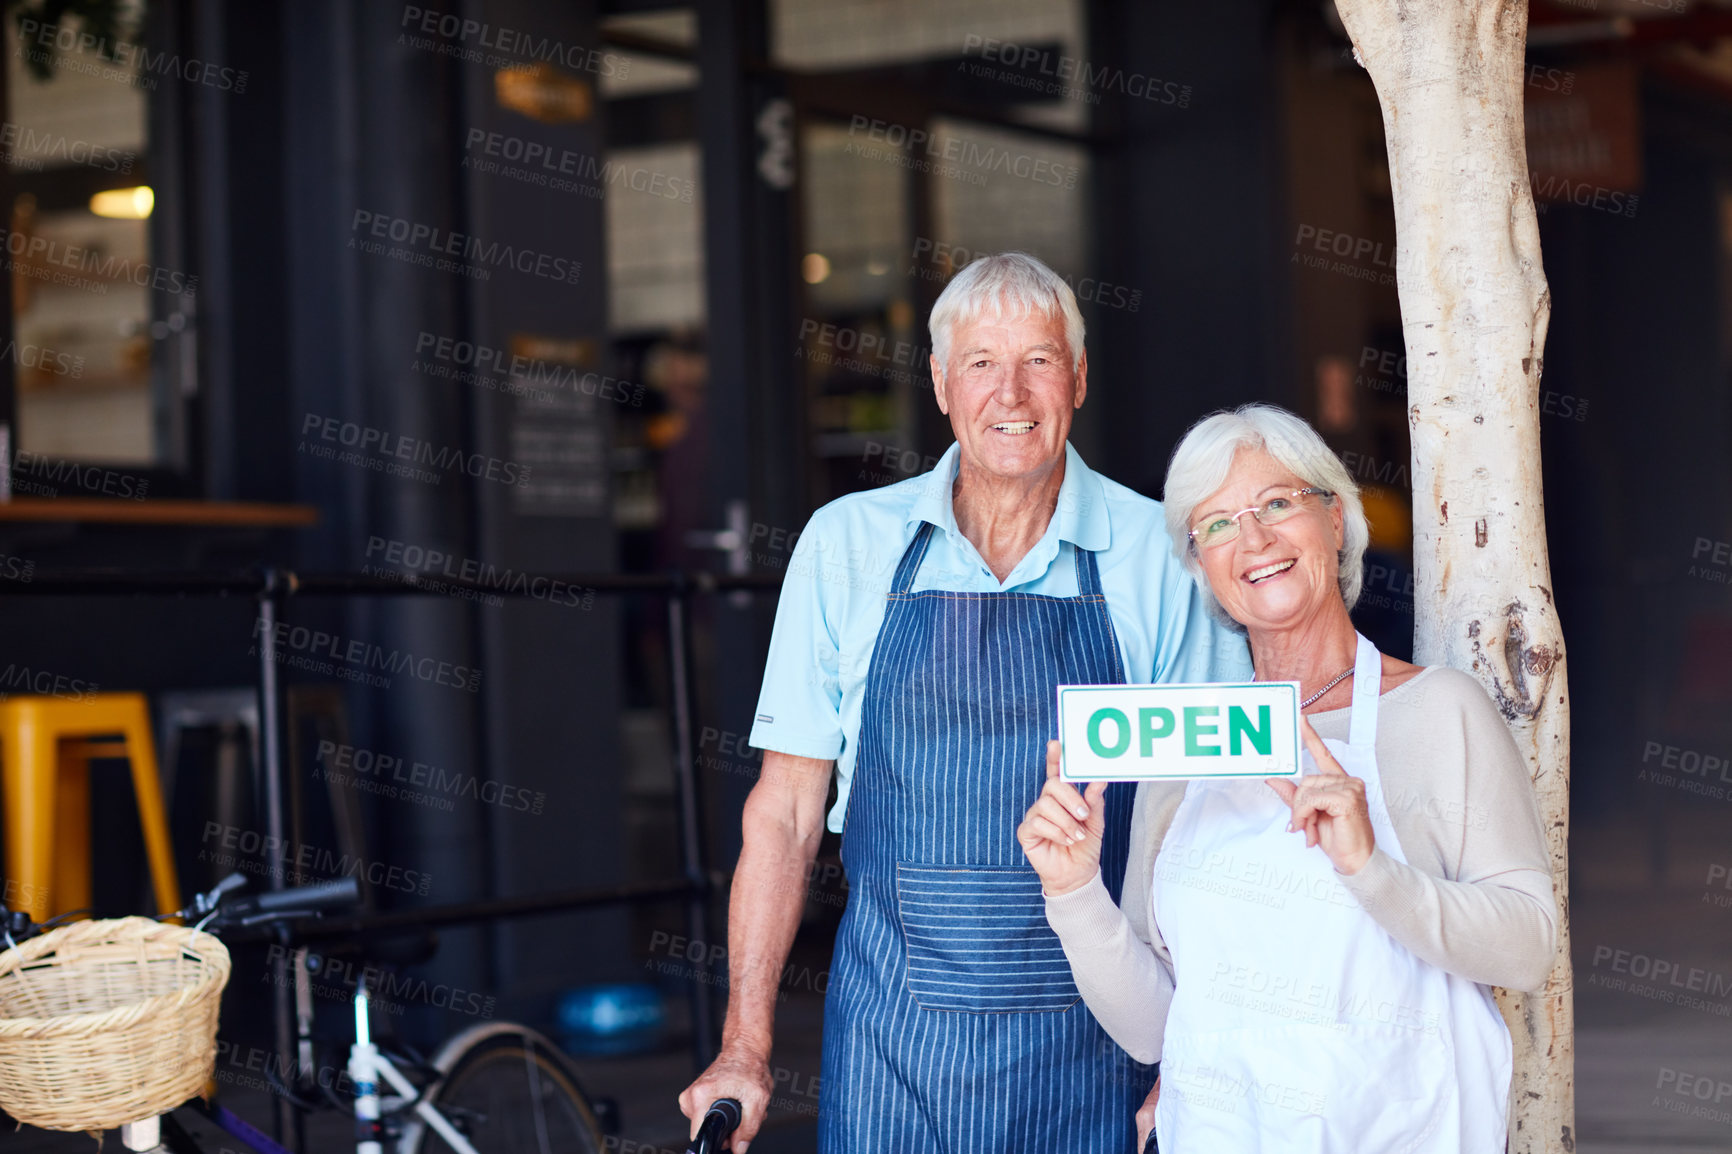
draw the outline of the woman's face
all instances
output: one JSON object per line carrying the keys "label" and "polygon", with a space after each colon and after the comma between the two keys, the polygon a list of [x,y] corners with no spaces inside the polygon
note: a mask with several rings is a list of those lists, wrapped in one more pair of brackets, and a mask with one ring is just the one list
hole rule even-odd
{"label": "woman's face", "polygon": [[[1203,570],[1217,599],[1234,620],[1252,630],[1283,630],[1302,625],[1333,603],[1340,604],[1338,552],[1344,539],[1340,502],[1307,495],[1299,513],[1275,525],[1264,525],[1249,513],[1239,518],[1239,534],[1225,544],[1198,548]],[[1189,527],[1193,529],[1308,486],[1263,450],[1239,450],[1225,484],[1193,511]]]}

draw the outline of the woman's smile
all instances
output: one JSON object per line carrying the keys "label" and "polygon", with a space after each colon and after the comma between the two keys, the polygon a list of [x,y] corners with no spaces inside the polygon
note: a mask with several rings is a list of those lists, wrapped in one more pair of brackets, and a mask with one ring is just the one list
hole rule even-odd
{"label": "woman's smile", "polygon": [[1243,575],[1243,579],[1249,584],[1258,585],[1278,580],[1295,566],[1297,558],[1290,558],[1253,568]]}

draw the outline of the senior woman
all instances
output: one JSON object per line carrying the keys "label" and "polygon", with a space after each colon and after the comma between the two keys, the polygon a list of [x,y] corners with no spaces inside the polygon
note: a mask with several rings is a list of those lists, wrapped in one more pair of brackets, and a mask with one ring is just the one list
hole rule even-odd
{"label": "senior woman", "polygon": [[1042,882],[1047,911],[1086,1003],[1107,1032],[1138,1062],[1162,1061],[1162,1078],[1153,1120],[1162,1153],[1503,1151],[1512,1044],[1488,987],[1539,988],[1553,961],[1556,911],[1542,829],[1525,764],[1494,705],[1474,678],[1446,667],[1420,668],[1380,653],[1350,622],[1369,531],[1355,485],[1341,463],[1305,421],[1276,407],[1253,405],[1205,418],[1179,443],[1167,472],[1166,523],[1183,564],[1206,581],[1213,608],[1247,633],[1257,679],[1299,682],[1307,756],[1303,778],[1142,785],[1137,796],[1122,909],[1103,888],[1096,869],[1105,785],[1079,792],[1058,780],[1057,742],[1048,747],[1048,783],[1017,833]]}

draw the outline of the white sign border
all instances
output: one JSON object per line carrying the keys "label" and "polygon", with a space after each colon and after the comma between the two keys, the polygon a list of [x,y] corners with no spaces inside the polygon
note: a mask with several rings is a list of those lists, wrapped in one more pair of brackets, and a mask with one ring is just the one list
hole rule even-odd
{"label": "white sign border", "polygon": [[1060,761],[1060,780],[1079,785],[1100,781],[1129,784],[1152,783],[1188,783],[1192,781],[1221,781],[1276,777],[1296,780],[1303,774],[1302,739],[1297,721],[1294,727],[1294,769],[1288,773],[1272,773],[1264,772],[1205,774],[1194,776],[1176,776],[1110,778],[1094,777],[1068,777],[1068,766],[1063,744],[1065,699],[1067,690],[1087,691],[1092,693],[1118,691],[1144,691],[1152,689],[1196,689],[1287,688],[1292,695],[1296,716],[1302,719],[1303,714],[1299,704],[1300,683],[1295,681],[1252,681],[1247,682],[1083,684],[1057,686],[1057,719],[1058,735],[1061,742]]}

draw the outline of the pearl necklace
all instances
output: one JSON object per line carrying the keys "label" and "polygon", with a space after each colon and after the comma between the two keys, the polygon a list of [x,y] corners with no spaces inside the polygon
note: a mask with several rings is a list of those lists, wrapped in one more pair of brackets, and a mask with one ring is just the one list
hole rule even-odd
{"label": "pearl necklace", "polygon": [[1307,708],[1322,698],[1332,689],[1355,672],[1355,666],[1350,666],[1326,684],[1316,693],[1301,702],[1301,709]]}

